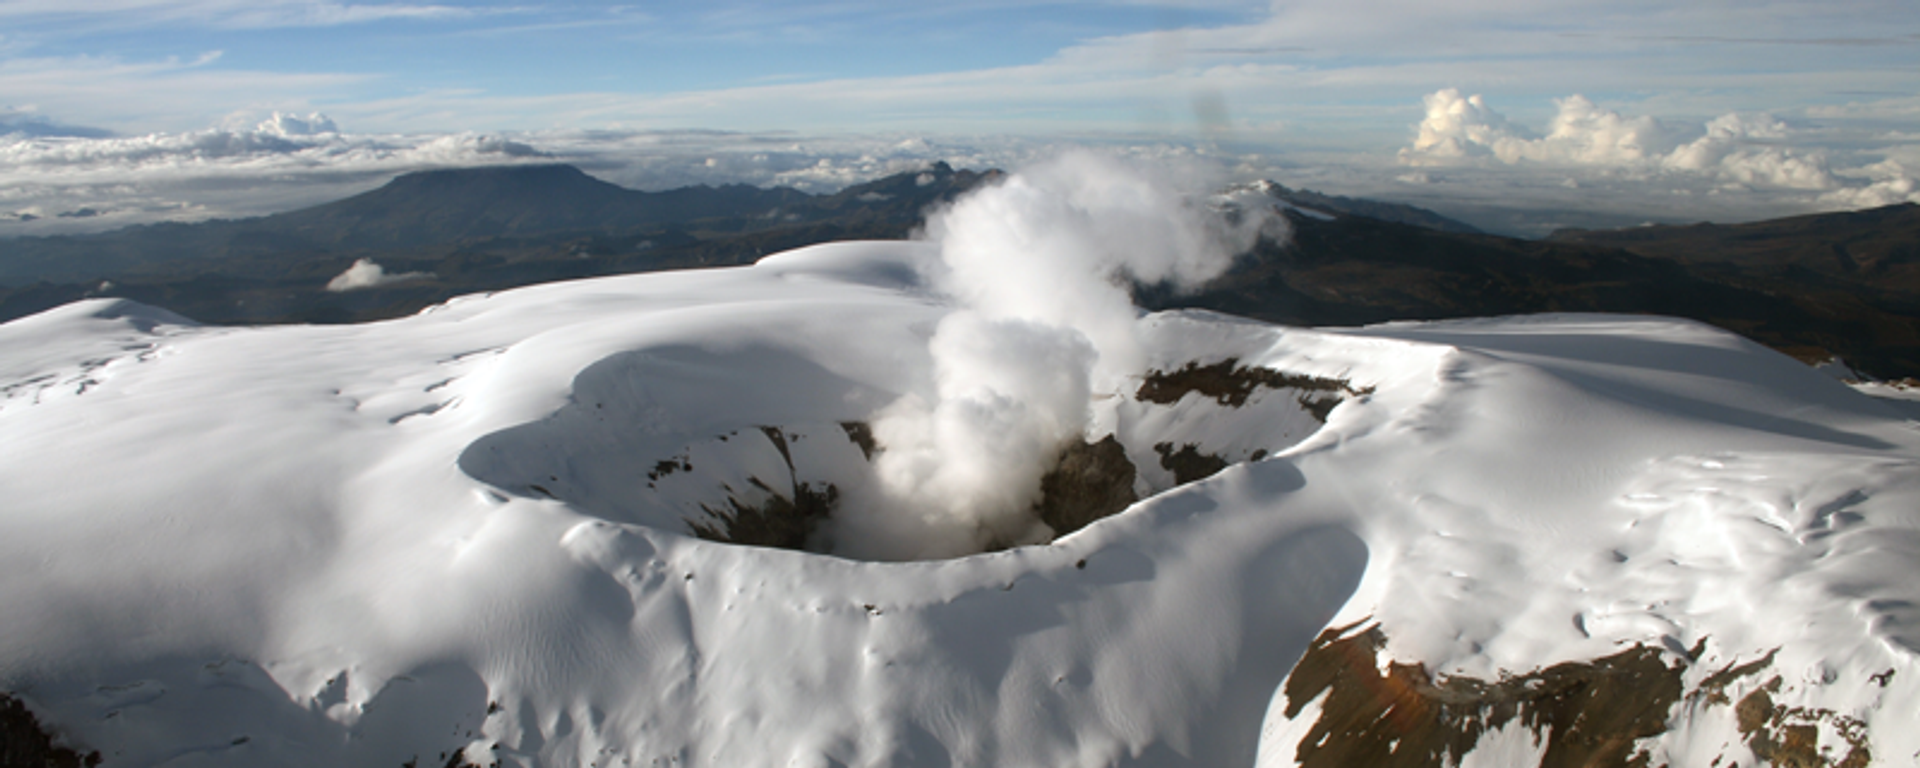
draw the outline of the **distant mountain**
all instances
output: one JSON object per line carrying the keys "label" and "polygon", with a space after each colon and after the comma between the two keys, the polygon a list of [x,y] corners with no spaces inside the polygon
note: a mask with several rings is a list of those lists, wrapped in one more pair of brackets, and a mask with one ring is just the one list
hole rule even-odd
{"label": "distant mountain", "polygon": [[[1730,329],[1811,362],[1838,355],[1860,370],[1884,377],[1920,376],[1920,294],[1889,286],[1871,291],[1837,267],[1823,271],[1799,262],[1826,248],[1829,263],[1840,236],[1859,247],[1855,261],[1876,264],[1887,274],[1898,274],[1920,245],[1920,236],[1911,227],[1915,205],[1874,211],[1718,228],[1653,228],[1692,235],[1691,242],[1679,246],[1640,230],[1572,235],[1541,241],[1442,231],[1353,215],[1323,218],[1293,213],[1293,242],[1283,246],[1264,241],[1240,267],[1198,293],[1184,296],[1150,290],[1140,297],[1150,307],[1199,306],[1276,322],[1306,325],[1355,325],[1398,320],[1438,319],[1544,312],[1614,312],[1659,314],[1697,319]],[[1631,248],[1616,247],[1609,237],[1643,237]],[[1685,260],[1661,255],[1683,251],[1692,255]]]}
{"label": "distant mountain", "polygon": [[1294,190],[1274,182],[1267,181],[1260,184],[1269,195],[1298,207],[1326,212],[1359,216],[1387,222],[1406,224],[1440,231],[1467,234],[1479,234],[1480,230],[1466,223],[1446,217],[1429,210],[1409,205],[1325,194],[1309,190]]}
{"label": "distant mountain", "polygon": [[[1820,346],[1879,375],[1920,376],[1911,351],[1920,349],[1920,205],[1906,203],[1874,209],[1802,216],[1734,225],[1653,226],[1614,230],[1564,230],[1551,235],[1551,242],[1616,248],[1643,257],[1675,264],[1700,278],[1790,302],[1815,325],[1827,328],[1828,340]],[[1764,340],[1766,333],[1807,335],[1792,327],[1776,324],[1774,328],[1756,330],[1753,335]],[[1894,349],[1903,360],[1889,359]]]}
{"label": "distant mountain", "polygon": [[[751,263],[762,256],[820,242],[905,238],[921,225],[926,210],[998,177],[998,171],[958,171],[943,163],[823,195],[736,185],[648,193],[625,189],[561,164],[408,173],[371,192],[308,209],[254,219],[138,227],[100,235],[0,241],[0,308],[1,321],[91,296],[129,297],[211,323],[347,322],[397,317],[462,294],[604,275]],[[1151,308],[1202,307],[1296,325],[1341,325],[1556,311],[1628,312],[1673,315],[1711,322],[1812,362],[1837,354],[1861,371],[1886,378],[1920,375],[1920,205],[1747,224],[1561,232],[1544,242],[1499,237],[1413,206],[1320,194],[1263,181],[1257,187],[1292,208],[1294,239],[1285,246],[1262,242],[1234,271],[1197,294],[1177,296],[1156,287],[1141,288],[1138,299]],[[326,286],[361,258],[411,278],[340,293]]]}
{"label": "distant mountain", "polygon": [[203,261],[267,255],[281,256],[346,251],[392,250],[494,237],[519,237],[572,233],[606,235],[629,234],[666,223],[708,218],[759,216],[812,197],[791,188],[764,189],[747,185],[699,186],[654,193],[631,190],[598,180],[569,165],[542,165],[428,171],[403,175],[375,190],[316,207],[251,219],[140,226],[95,235],[20,239],[0,242],[0,282],[69,281],[120,277],[180,261]]}
{"label": "distant mountain", "polygon": [[429,171],[402,175],[381,188],[328,204],[239,224],[238,231],[276,234],[310,244],[372,249],[409,247],[481,238],[525,236],[570,232],[622,235],[665,223],[711,218],[765,215],[783,206],[812,199],[810,195],[787,187],[765,189],[749,185],[697,186],[652,193],[632,190],[599,180],[570,165],[541,165]]}
{"label": "distant mountain", "polygon": [[1736,269],[1759,275],[1799,280],[1813,276],[1873,292],[1920,299],[1920,204],[1906,203],[1876,209],[1802,216],[1735,225],[1652,226],[1617,230],[1561,230],[1548,237],[1553,241],[1603,245],[1699,267]]}
{"label": "distant mountain", "polygon": [[[0,321],[90,296],[110,294],[168,307],[208,323],[338,322],[393,317],[460,294],[599,275],[749,263],[765,254],[832,240],[904,238],[922,223],[925,210],[997,176],[997,172],[957,171],[942,162],[826,195],[739,185],[642,192],[607,183],[566,165],[492,167],[422,172],[400,176],[381,188],[317,207],[252,219],[134,227],[96,235],[0,240],[0,287]],[[393,273],[416,273],[416,279],[345,293],[325,290],[330,280],[361,259],[371,259]]]}

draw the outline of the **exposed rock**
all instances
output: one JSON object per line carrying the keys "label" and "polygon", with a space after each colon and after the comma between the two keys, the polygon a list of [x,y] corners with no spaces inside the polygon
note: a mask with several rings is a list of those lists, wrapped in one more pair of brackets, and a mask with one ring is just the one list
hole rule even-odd
{"label": "exposed rock", "polygon": [[1259,366],[1240,366],[1238,358],[1229,358],[1220,362],[1203,366],[1196,361],[1172,372],[1152,371],[1147,374],[1136,394],[1136,399],[1163,405],[1176,404],[1189,392],[1196,392],[1229,407],[1241,407],[1258,387],[1297,390],[1299,404],[1323,424],[1331,410],[1346,397],[1371,394],[1373,387],[1355,389],[1348,380],[1323,378],[1283,372]]}
{"label": "exposed rock", "polygon": [[1196,444],[1190,443],[1184,445],[1176,451],[1170,441],[1154,445],[1154,449],[1160,456],[1160,463],[1162,467],[1172,472],[1177,484],[1184,484],[1209,477],[1227,468],[1230,464],[1227,460],[1217,455],[1201,453]]}
{"label": "exposed rock", "polygon": [[683,455],[656,462],[654,468],[647,473],[648,481],[656,481],[677,471],[691,471],[693,468],[688,457]]}
{"label": "exposed rock", "polygon": [[0,768],[90,768],[99,764],[102,759],[98,751],[82,753],[74,749],[57,745],[53,737],[43,729],[36,716],[20,701],[7,694],[0,693]]}
{"label": "exposed rock", "polygon": [[1546,743],[1539,765],[1545,768],[1589,766],[1646,766],[1647,758],[1633,750],[1636,740],[1667,731],[1668,713],[1683,694],[1681,675],[1688,660],[1668,667],[1663,649],[1641,645],[1593,661],[1563,663],[1523,676],[1489,682],[1461,677],[1434,678],[1423,665],[1391,662],[1383,672],[1375,661],[1387,638],[1377,625],[1348,635],[1358,624],[1323,631],[1290,675],[1284,689],[1288,718],[1298,717],[1307,705],[1324,694],[1319,718],[1296,748],[1297,764],[1308,767],[1457,765],[1483,735],[1517,720]]}
{"label": "exposed rock", "polygon": [[839,497],[839,490],[833,483],[825,483],[818,487],[797,477],[790,445],[785,432],[776,426],[761,426],[760,430],[778,451],[786,465],[789,475],[785,483],[791,492],[783,493],[757,477],[749,477],[748,482],[767,494],[766,499],[758,504],[745,502],[730,493],[726,499],[727,509],[719,509],[703,504],[699,507],[707,516],[707,520],[687,520],[693,534],[705,539],[750,546],[805,550],[819,524],[830,518]]}
{"label": "exposed rock", "polygon": [[1119,512],[1139,499],[1133,490],[1136,468],[1126,456],[1124,448],[1114,436],[1110,435],[1095,443],[1076,442],[1063,452],[1056,467],[1042,478],[1042,498],[1036,510],[1040,518],[1059,536],[1064,536],[1097,520]]}
{"label": "exposed rock", "polygon": [[[1749,692],[1735,707],[1737,725],[1747,744],[1756,756],[1780,768],[1864,768],[1872,763],[1865,722],[1821,708],[1791,707],[1773,702],[1772,694],[1779,691],[1783,679],[1775,675],[1765,684]],[[1831,761],[1819,743],[1819,723],[1830,723],[1846,744],[1846,752],[1837,762]]]}
{"label": "exposed rock", "polygon": [[[1705,638],[1683,654],[1643,644],[1591,661],[1563,663],[1524,675],[1485,681],[1461,677],[1434,678],[1423,665],[1389,662],[1383,672],[1377,662],[1386,638],[1378,624],[1355,632],[1356,624],[1324,631],[1291,672],[1284,688],[1288,719],[1298,718],[1310,703],[1319,698],[1320,713],[1296,748],[1296,763],[1304,767],[1457,765],[1483,735],[1517,721],[1545,746],[1539,767],[1612,766],[1646,768],[1652,756],[1634,749],[1635,742],[1668,732],[1677,702],[1695,717],[1716,706],[1731,706],[1738,730],[1754,757],[1779,768],[1866,768],[1872,760],[1866,723],[1825,709],[1789,706],[1774,701],[1783,684],[1779,675],[1750,690],[1734,704],[1727,690],[1773,666],[1775,654],[1721,669],[1686,691],[1681,674],[1706,652]],[[1822,723],[1839,735],[1843,744],[1819,744]]]}
{"label": "exposed rock", "polygon": [[[442,768],[482,768],[466,760],[464,751],[455,751],[447,760]],[[416,758],[403,763],[401,768],[418,768],[418,759]]]}
{"label": "exposed rock", "polygon": [[878,448],[877,442],[868,423],[855,421],[839,423],[849,440],[859,447],[867,460],[871,461]]}
{"label": "exposed rock", "polygon": [[[689,528],[700,538],[742,545],[804,550],[818,525],[830,517],[840,495],[837,487],[829,483],[822,489],[804,483],[794,487],[791,498],[774,491],[763,504],[749,505],[730,495],[727,500],[729,508],[722,511],[702,504],[701,508],[710,516],[708,521],[688,521]],[[756,478],[753,482],[766,489]]]}

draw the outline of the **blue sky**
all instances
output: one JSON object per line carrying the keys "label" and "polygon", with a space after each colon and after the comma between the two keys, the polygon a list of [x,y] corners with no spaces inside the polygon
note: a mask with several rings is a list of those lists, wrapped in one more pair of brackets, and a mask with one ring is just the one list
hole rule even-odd
{"label": "blue sky", "polygon": [[[1555,206],[1620,207],[1645,196],[1642,181],[1720,218],[1741,215],[1729,196],[1746,195],[1753,215],[1906,200],[1920,167],[1920,8],[1911,0],[1553,0],[1273,0],[1124,0],[1040,3],[987,0],[591,4],[528,2],[356,3],[301,0],[0,0],[0,132],[17,140],[0,148],[0,236],[9,199],[64,206],[113,185],[109,166],[204,177],[327,167],[357,174],[357,184],[425,162],[463,162],[434,147],[426,159],[362,161],[445,136],[495,136],[561,159],[597,159],[615,180],[646,186],[685,180],[780,182],[820,159],[833,166],[821,184],[913,160],[1015,160],[1057,141],[1187,149],[1251,173],[1269,170],[1337,191],[1501,208],[1550,194]],[[344,141],[285,144],[283,122],[268,140],[183,138],[211,131],[254,131],[276,113],[326,116]],[[167,204],[205,216],[228,210],[203,199],[168,199]],[[728,150],[697,146],[693,131],[724,131]],[[762,143],[795,145],[749,171]],[[667,132],[686,163],[656,156]],[[57,203],[30,189],[67,189]],[[608,148],[593,148],[590,133],[614,137]],[[841,153],[803,157],[828,144]],[[299,155],[278,163],[257,154]]]}
{"label": "blue sky", "polygon": [[1491,94],[1538,118],[1547,116],[1546,98],[1580,93],[1592,99],[1705,118],[1730,110],[1782,110],[1920,98],[1920,9],[1909,0],[1826,2],[1557,2],[1364,0],[1356,2],[999,2],[729,2],[624,5],[519,3],[342,3],[299,0],[5,0],[0,6],[0,101],[64,122],[130,132],[207,128],[233,114],[320,110],[357,129],[378,131],[503,130],[610,127],[869,130],[1154,131],[1180,131],[1223,117],[1258,141],[1289,130],[1309,136],[1404,134],[1406,124],[1370,124],[1417,108],[1420,96],[1446,86]]}
{"label": "blue sky", "polygon": [[[88,3],[0,2],[8,99],[53,118],[129,131],[202,129],[235,112],[315,109],[348,116],[366,130],[502,130],[559,127],[763,127],[784,122],[812,127],[873,128],[829,99],[789,98],[777,105],[786,115],[650,108],[679,97],[808,84],[882,81],[1007,69],[1041,63],[1082,42],[1185,26],[1243,23],[1259,16],[1257,5],[1165,6],[1123,3],[779,3],[733,2],[635,5],[478,3],[129,2]],[[1077,104],[1048,118],[1062,125],[1104,122],[1099,105]],[[922,110],[919,128],[937,128],[948,115]],[[529,101],[561,105],[556,109],[522,109]],[[954,111],[978,112],[978,100],[969,100]]]}

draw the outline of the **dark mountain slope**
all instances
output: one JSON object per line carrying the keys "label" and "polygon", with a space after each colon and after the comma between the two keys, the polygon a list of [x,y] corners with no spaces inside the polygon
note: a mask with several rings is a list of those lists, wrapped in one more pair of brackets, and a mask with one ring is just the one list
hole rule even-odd
{"label": "dark mountain slope", "polygon": [[619,235],[666,223],[708,218],[762,215],[782,206],[809,199],[807,194],[788,188],[764,189],[747,185],[697,186],[656,193],[629,190],[594,178],[568,164],[431,171],[404,175],[375,190],[321,206],[265,218],[241,225],[243,231],[269,232],[319,246],[390,249],[488,237],[527,236],[565,232]]}
{"label": "dark mountain slope", "polygon": [[1283,247],[1264,241],[1240,267],[1197,294],[1183,298],[1153,291],[1141,298],[1153,306],[1197,306],[1284,323],[1350,325],[1406,319],[1434,319],[1544,312],[1608,312],[1662,314],[1710,322],[1810,361],[1837,354],[1861,369],[1888,377],[1920,376],[1920,314],[1865,300],[1858,295],[1819,284],[1792,286],[1761,284],[1735,271],[1700,270],[1675,260],[1582,242],[1519,240],[1495,236],[1451,233],[1349,215],[1328,221],[1294,215],[1294,242]]}
{"label": "dark mountain slope", "polygon": [[790,188],[763,189],[746,185],[701,186],[656,193],[629,190],[594,178],[569,165],[543,165],[431,171],[403,175],[376,190],[312,208],[252,219],[141,226],[96,235],[0,241],[0,283],[84,281],[174,270],[173,262],[226,260],[265,256],[283,259],[339,252],[396,250],[489,237],[521,237],[570,233],[614,235],[634,233],[666,223],[702,218],[762,216],[779,207],[811,198]]}
{"label": "dark mountain slope", "polygon": [[[678,268],[745,264],[767,254],[830,240],[906,238],[921,225],[926,211],[998,176],[936,165],[818,197],[780,188],[697,187],[654,194],[622,189],[563,165],[410,173],[375,191],[311,209],[246,221],[146,227],[93,237],[0,242],[0,263],[17,263],[32,254],[72,257],[63,280],[0,289],[0,321],[91,295],[115,295],[150,303],[211,323],[345,322],[399,316],[457,295],[557,280]],[[1336,325],[1558,311],[1665,314],[1714,323],[1810,361],[1837,354],[1860,370],[1884,377],[1920,376],[1920,290],[1905,289],[1902,276],[1917,262],[1916,206],[1724,227],[1706,226],[1567,233],[1543,242],[1465,232],[1422,209],[1297,192],[1269,182],[1263,188],[1278,199],[1335,216],[1293,213],[1294,239],[1284,246],[1264,241],[1231,272],[1195,295],[1179,296],[1148,286],[1137,297],[1149,308],[1192,306],[1299,325]],[[327,283],[361,257],[375,259],[390,273],[421,273],[415,279],[345,292],[328,291]]]}
{"label": "dark mountain slope", "polygon": [[1272,182],[1263,182],[1269,195],[1300,207],[1331,213],[1361,216],[1382,221],[1406,224],[1440,231],[1476,235],[1480,230],[1466,223],[1446,217],[1426,209],[1404,204],[1325,194],[1309,190],[1294,190]]}
{"label": "dark mountain slope", "polygon": [[[951,169],[942,162],[927,169],[855,186],[834,195],[816,196],[788,188],[764,189],[747,185],[697,186],[659,192],[633,191],[596,179],[568,165],[508,166],[429,171],[403,175],[375,190],[307,209],[251,219],[140,226],[95,235],[0,240],[0,285],[174,280],[190,274],[221,272],[228,277],[266,279],[301,270],[301,262],[322,261],[336,273],[358,257],[420,259],[435,251],[467,247],[544,252],[551,243],[593,238],[659,243],[675,240],[666,232],[738,233],[773,230],[825,220],[864,237],[902,237],[921,221],[924,207],[948,199],[991,175]],[[674,260],[645,268],[686,265]]]}
{"label": "dark mountain slope", "polygon": [[[765,254],[831,240],[905,238],[921,224],[925,211],[997,175],[937,165],[852,187],[834,195],[814,196],[784,188],[694,187],[653,194],[622,189],[563,165],[424,172],[401,176],[380,189],[310,209],[249,220],[149,226],[88,237],[0,241],[0,275],[11,265],[40,279],[0,290],[0,322],[100,293],[145,301],[212,323],[340,322],[395,317],[460,294],[568,279],[666,269],[747,264]],[[327,282],[361,258],[374,259],[391,274],[417,272],[427,277],[345,293],[326,290]]]}
{"label": "dark mountain slope", "polygon": [[1804,282],[1808,280],[1911,307],[1920,307],[1920,205],[1909,203],[1868,210],[1803,216],[1735,225],[1656,226],[1618,230],[1568,230],[1554,233],[1550,240],[1613,246],[1638,254],[1671,260],[1701,270],[1759,280]]}

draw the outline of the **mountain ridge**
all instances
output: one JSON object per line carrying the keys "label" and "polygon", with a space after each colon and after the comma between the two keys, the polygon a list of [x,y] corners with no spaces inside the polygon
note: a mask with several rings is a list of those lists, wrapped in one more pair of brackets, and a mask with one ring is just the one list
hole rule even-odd
{"label": "mountain ridge", "polygon": [[[33,246],[66,268],[65,278],[0,289],[0,321],[92,296],[127,297],[212,323],[352,322],[397,317],[460,295],[545,282],[670,269],[743,265],[769,254],[829,241],[902,239],[913,235],[929,209],[1001,176],[937,164],[821,195],[737,185],[644,192],[617,187],[572,166],[555,164],[430,171],[398,177],[381,188],[320,206],[249,220],[147,226],[99,236],[0,241],[0,277]],[[1564,233],[1540,241],[1487,234],[1416,207],[1293,190],[1272,181],[1253,185],[1290,212],[1292,242],[1262,242],[1229,274],[1193,294],[1142,285],[1135,298],[1146,308],[1198,307],[1296,325],[1339,325],[1560,311],[1665,314],[1711,322],[1813,363],[1838,355],[1859,371],[1883,378],[1920,377],[1920,205],[1753,223]],[[331,281],[362,259],[412,279],[368,283],[356,290],[328,290]],[[85,267],[89,263],[131,265],[110,271]]]}
{"label": "mountain ridge", "polygon": [[313,235],[316,242],[363,248],[405,247],[482,237],[530,235],[567,231],[620,234],[669,221],[757,214],[812,197],[789,187],[763,188],[742,184],[715,187],[700,185],[653,193],[629,189],[592,177],[572,164],[554,164],[423,171],[400,176],[380,188],[334,202],[264,218]]}
{"label": "mountain ridge", "polygon": [[[100,233],[0,240],[0,284],[79,283],[179,270],[178,263],[207,263],[273,256],[289,259],[381,257],[390,251],[453,246],[479,240],[569,236],[618,238],[673,229],[744,233],[825,221],[857,235],[886,239],[908,235],[926,208],[1000,176],[1001,172],[960,170],[938,161],[924,168],[853,185],[833,194],[814,195],[788,187],[763,188],[745,184],[697,185],[656,192],[629,189],[601,180],[570,164],[553,163],[425,170],[399,175],[381,187],[328,203],[253,218],[139,225]],[[1307,207],[1463,232],[1475,232],[1471,226],[1416,207],[1327,195],[1266,182],[1275,197]]]}

